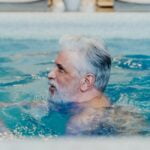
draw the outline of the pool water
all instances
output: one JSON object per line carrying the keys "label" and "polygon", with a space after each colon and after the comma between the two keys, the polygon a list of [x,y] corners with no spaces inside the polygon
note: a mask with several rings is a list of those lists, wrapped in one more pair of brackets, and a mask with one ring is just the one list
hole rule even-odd
{"label": "pool water", "polygon": [[[48,94],[47,73],[51,70],[54,60],[59,49],[58,44],[58,39],[41,40],[33,39],[5,39],[1,38],[0,41],[0,104],[0,113],[0,117],[6,127],[16,135],[33,136],[39,136],[64,135],[66,123],[69,117],[69,116],[63,114],[59,114],[58,112],[49,113],[48,109],[44,109],[28,106],[14,105],[7,107],[3,107],[3,103],[10,104],[24,102],[42,102],[46,103],[48,98]],[[149,125],[150,123],[150,58],[149,47],[150,39],[117,39],[113,38],[111,39],[105,39],[105,41],[111,54],[113,58],[113,62],[110,81],[108,86],[105,92],[106,94],[114,105],[130,105],[136,107],[140,111],[142,115],[145,119],[145,123]],[[150,128],[146,128],[143,133],[143,135],[150,135]]]}

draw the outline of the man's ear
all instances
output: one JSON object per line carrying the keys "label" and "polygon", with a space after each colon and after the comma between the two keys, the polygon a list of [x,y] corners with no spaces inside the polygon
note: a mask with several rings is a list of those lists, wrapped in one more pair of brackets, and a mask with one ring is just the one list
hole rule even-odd
{"label": "man's ear", "polygon": [[83,93],[84,92],[90,89],[94,86],[95,80],[95,76],[92,74],[88,74],[81,80],[81,84],[80,89]]}

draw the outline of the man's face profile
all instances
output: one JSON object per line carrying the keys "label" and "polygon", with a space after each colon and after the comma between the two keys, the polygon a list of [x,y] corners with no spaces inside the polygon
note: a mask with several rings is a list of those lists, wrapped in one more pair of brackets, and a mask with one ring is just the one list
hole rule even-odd
{"label": "man's face profile", "polygon": [[79,36],[66,36],[60,40],[60,50],[61,50],[56,58],[55,62],[55,66],[48,75],[49,83],[49,87],[50,97],[49,101],[57,103],[75,103],[83,107],[83,105],[90,105],[87,107],[96,106],[98,102],[98,106],[107,106],[110,104],[103,94],[103,92],[108,82],[110,71],[111,60],[109,55],[106,51],[105,48],[101,42],[100,43],[93,39]]}
{"label": "man's face profile", "polygon": [[48,75],[49,82],[50,86],[49,87],[49,91],[51,96],[51,100],[55,102],[72,102],[76,94],[77,93],[78,93],[80,81],[78,72],[77,71],[75,68],[74,63],[77,63],[76,60],[74,53],[66,51],[61,51],[58,55],[55,61],[55,66]]}

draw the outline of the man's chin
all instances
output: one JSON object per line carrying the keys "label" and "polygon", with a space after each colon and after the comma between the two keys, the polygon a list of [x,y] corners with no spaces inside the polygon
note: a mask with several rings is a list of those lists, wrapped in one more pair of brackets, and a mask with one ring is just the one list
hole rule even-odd
{"label": "man's chin", "polygon": [[66,99],[59,97],[54,96],[56,95],[50,95],[49,99],[49,103],[50,102],[58,104],[63,104],[72,103],[71,99]]}
{"label": "man's chin", "polygon": [[56,103],[61,104],[66,102],[60,99],[52,99],[54,98],[51,99],[50,97],[49,101],[53,103],[54,103],[58,104]]}
{"label": "man's chin", "polygon": [[49,107],[51,110],[66,114],[67,113],[71,114],[71,110],[75,108],[76,109],[77,108],[77,104],[73,102],[60,99],[55,99],[51,98],[50,100],[49,98]]}

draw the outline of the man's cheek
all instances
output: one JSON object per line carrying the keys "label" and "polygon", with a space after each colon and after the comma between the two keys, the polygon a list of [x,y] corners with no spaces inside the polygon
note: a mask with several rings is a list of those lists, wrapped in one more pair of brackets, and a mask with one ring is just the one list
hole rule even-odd
{"label": "man's cheek", "polygon": [[66,77],[60,77],[57,82],[58,82],[59,85],[64,87],[69,85],[71,81],[70,78]]}
{"label": "man's cheek", "polygon": [[66,86],[65,82],[62,80],[58,80],[57,83],[58,86],[61,90],[61,88],[65,88]]}

